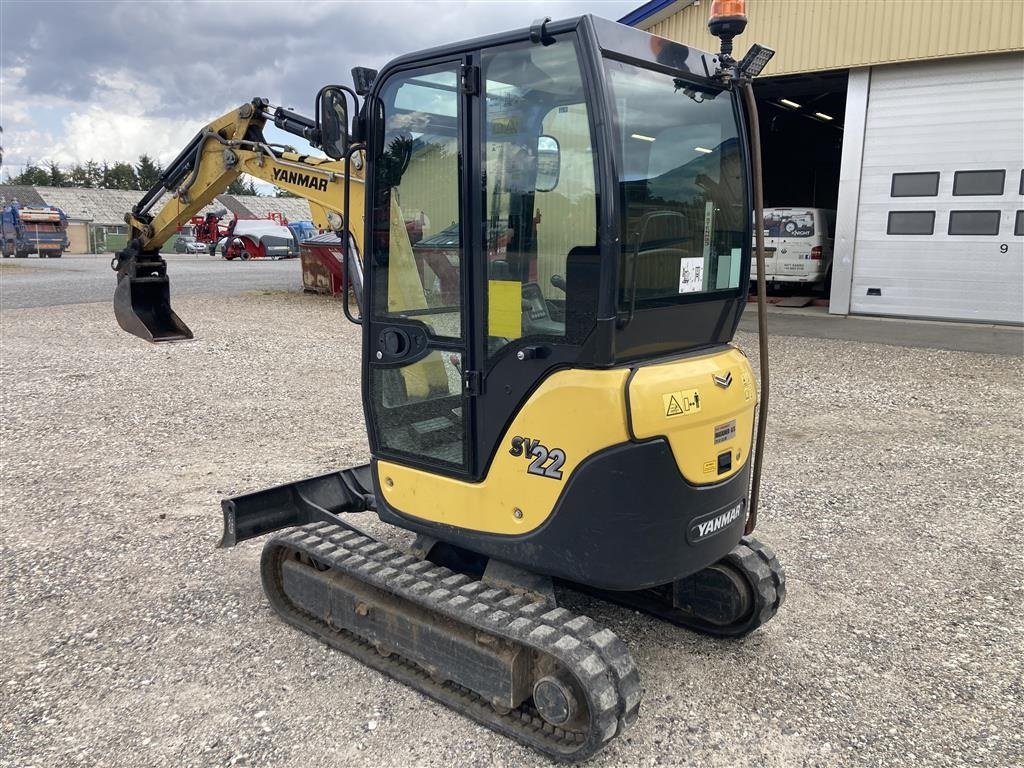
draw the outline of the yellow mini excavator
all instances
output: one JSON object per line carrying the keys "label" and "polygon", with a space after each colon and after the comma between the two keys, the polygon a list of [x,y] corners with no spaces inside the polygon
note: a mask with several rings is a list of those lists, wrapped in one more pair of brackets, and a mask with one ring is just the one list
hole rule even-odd
{"label": "yellow mini excavator", "polygon": [[[760,208],[757,124],[750,83],[773,53],[758,45],[737,63],[731,41],[746,25],[741,0],[714,0],[709,28],[723,41],[719,55],[704,52],[588,15],[402,56],[379,71],[353,69],[354,86],[324,86],[311,119],[256,98],[204,128],[126,218],[133,231],[129,246],[116,255],[115,315],[122,328],[151,342],[192,338],[171,307],[161,243],[242,171],[307,197],[347,244],[347,276],[357,276],[358,313],[343,300],[344,313],[362,326],[362,384],[370,463],[223,500],[223,547],[280,530],[263,547],[262,583],[270,602],[285,621],[503,734],[562,761],[584,760],[625,730],[639,714],[640,675],[625,645],[607,628],[556,604],[554,585],[588,592],[700,632],[723,637],[745,636],[774,616],[785,595],[784,573],[771,549],[753,537],[768,391],[761,278],[761,391],[746,357],[730,344],[746,303],[753,224]],[[373,539],[353,521],[365,512],[416,535],[405,551]],[[328,158],[306,156],[263,139],[268,120],[323,150]]]}

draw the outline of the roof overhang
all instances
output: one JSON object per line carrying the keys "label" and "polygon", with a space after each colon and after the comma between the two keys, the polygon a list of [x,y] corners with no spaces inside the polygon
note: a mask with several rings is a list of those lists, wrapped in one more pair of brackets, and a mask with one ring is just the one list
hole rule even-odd
{"label": "roof overhang", "polygon": [[619,19],[620,23],[644,29],[680,11],[684,8],[693,4],[696,0],[651,0]]}

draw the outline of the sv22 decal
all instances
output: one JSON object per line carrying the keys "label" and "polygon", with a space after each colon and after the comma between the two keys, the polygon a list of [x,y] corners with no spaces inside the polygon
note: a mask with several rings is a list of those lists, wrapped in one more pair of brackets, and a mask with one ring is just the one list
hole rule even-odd
{"label": "sv22 decal", "polygon": [[[530,461],[527,473],[558,480],[562,480],[562,473],[561,469],[566,459],[565,452],[559,448],[548,448],[540,443],[539,440],[526,437],[517,436],[512,438],[509,453],[513,456],[522,456]],[[550,460],[550,464],[546,463]]]}

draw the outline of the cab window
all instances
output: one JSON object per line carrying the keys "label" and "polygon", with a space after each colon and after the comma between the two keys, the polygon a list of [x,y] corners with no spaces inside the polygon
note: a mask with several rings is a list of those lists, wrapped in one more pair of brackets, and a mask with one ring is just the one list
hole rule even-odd
{"label": "cab window", "polygon": [[596,186],[590,120],[574,41],[564,39],[550,46],[518,45],[487,51],[482,58],[485,88],[484,108],[485,158],[484,231],[487,267],[487,347],[489,364],[520,339],[534,338],[575,342],[580,324],[571,322],[579,307],[567,290],[567,272],[573,252],[597,245]]}
{"label": "cab window", "polygon": [[624,310],[671,305],[723,291],[738,289],[749,236],[745,176],[734,106],[729,94],[693,85],[672,76],[609,59],[604,63],[612,90],[617,136],[618,191],[623,209],[619,288],[619,307]]}

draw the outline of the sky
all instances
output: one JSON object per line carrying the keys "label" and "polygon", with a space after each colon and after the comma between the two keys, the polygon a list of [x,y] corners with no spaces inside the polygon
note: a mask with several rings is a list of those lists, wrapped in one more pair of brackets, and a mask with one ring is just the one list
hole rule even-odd
{"label": "sky", "polygon": [[[310,116],[315,92],[328,81],[349,84],[351,66],[379,67],[398,55],[454,41],[528,26],[538,17],[566,18],[588,12],[616,20],[643,4],[643,0],[570,0],[370,2],[183,1],[107,2],[36,0],[0,0],[0,142],[4,148],[2,177],[19,172],[27,162],[68,165],[89,160],[135,162],[143,152],[166,164],[204,124],[257,95]],[[266,138],[294,144],[298,140],[271,127]]]}

